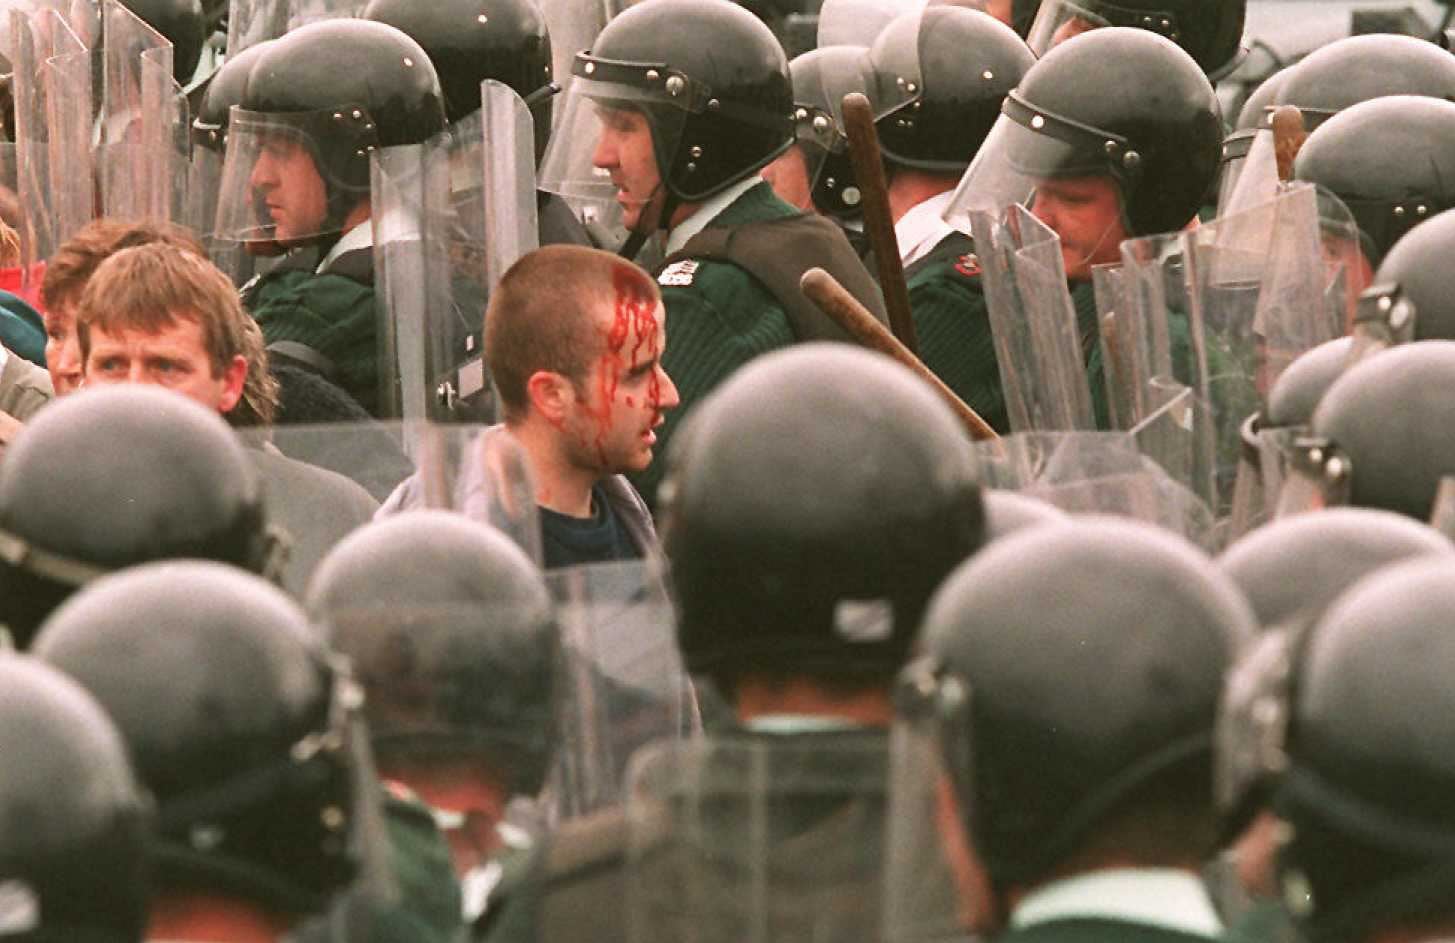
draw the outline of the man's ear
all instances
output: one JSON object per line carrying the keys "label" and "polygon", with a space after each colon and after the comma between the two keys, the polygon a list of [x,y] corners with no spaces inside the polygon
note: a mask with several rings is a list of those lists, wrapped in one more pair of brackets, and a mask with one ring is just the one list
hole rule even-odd
{"label": "man's ear", "polygon": [[224,389],[219,402],[219,411],[224,414],[231,412],[241,400],[249,367],[247,360],[240,354],[234,356],[224,372],[222,377],[225,383]]}
{"label": "man's ear", "polygon": [[552,371],[540,370],[533,373],[526,382],[526,391],[531,411],[539,414],[550,423],[559,424],[564,421],[576,398],[573,384],[563,375]]}

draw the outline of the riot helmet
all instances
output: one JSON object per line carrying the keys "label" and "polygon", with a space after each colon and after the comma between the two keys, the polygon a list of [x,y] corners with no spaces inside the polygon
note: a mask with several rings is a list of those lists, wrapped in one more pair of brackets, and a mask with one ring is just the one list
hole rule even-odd
{"label": "riot helmet", "polygon": [[315,639],[301,610],[279,588],[233,568],[210,562],[180,561],[145,565],[98,580],[55,613],[35,641],[34,654],[77,679],[110,714],[127,743],[138,774],[157,800],[157,826],[151,854],[160,893],[201,889],[239,896],[297,916],[318,911],[354,876],[358,863],[354,835],[369,790],[377,788],[370,769],[356,757],[358,691]]}
{"label": "riot helmet", "polygon": [[862,197],[851,161],[846,127],[842,112],[843,98],[851,92],[870,94],[873,84],[868,52],[864,47],[841,45],[823,47],[807,52],[793,59],[789,66],[793,89],[795,124],[795,142],[802,152],[809,195],[814,208],[823,213],[843,218],[857,218],[862,213]]}
{"label": "riot helmet", "polygon": [[1315,410],[1309,434],[1293,442],[1288,478],[1280,497],[1280,514],[1344,504],[1388,510],[1429,521],[1443,476],[1455,475],[1455,439],[1446,434],[1455,418],[1455,404],[1446,393],[1455,378],[1455,341],[1431,340],[1397,346],[1354,364],[1329,387]]}
{"label": "riot helmet", "polygon": [[1248,96],[1241,107],[1234,125],[1235,131],[1244,131],[1266,126],[1268,114],[1274,103],[1283,83],[1291,72],[1288,67],[1274,73],[1262,81]]}
{"label": "riot helmet", "polygon": [[[897,17],[881,32],[871,48],[870,57],[879,89],[873,99],[891,105],[876,121],[881,150],[888,163],[938,173],[961,173],[970,163],[999,116],[1006,94],[1017,86],[1036,58],[1014,32],[987,14],[954,6],[933,6]],[[902,83],[919,87],[907,95],[900,91]]]}
{"label": "riot helmet", "polygon": [[369,199],[371,153],[377,149],[420,143],[445,129],[445,114],[438,75],[419,43],[394,27],[366,20],[339,18],[314,22],[284,34],[261,54],[249,71],[241,103],[232,110],[218,206],[218,236],[234,241],[294,244],[343,232],[346,227],[360,224],[359,207]]}
{"label": "riot helmet", "polygon": [[5,756],[6,772],[0,783],[0,886],[4,886],[3,936],[32,943],[139,943],[144,937],[148,904],[146,871],[151,805],[133,773],[124,742],[102,708],[75,682],[54,669],[26,656],[0,656],[0,756]]}
{"label": "riot helmet", "polygon": [[[1354,326],[1355,359],[1395,344],[1419,340],[1455,340],[1455,310],[1452,306],[1450,252],[1455,246],[1455,212],[1447,211],[1437,214],[1398,240],[1379,266],[1370,286],[1360,297]],[[1390,161],[1399,161],[1403,155],[1391,154]]]}
{"label": "riot helmet", "polygon": [[1455,652],[1446,614],[1455,603],[1455,565],[1445,556],[1406,561],[1365,579],[1340,598],[1313,630],[1293,664],[1289,695],[1276,713],[1270,755],[1286,770],[1274,799],[1275,812],[1287,823],[1279,853],[1279,877],[1284,896],[1306,939],[1321,941],[1363,939],[1381,927],[1450,919],[1455,881],[1455,820],[1445,799],[1454,780],[1455,729],[1450,726],[1452,703],[1447,667]]}
{"label": "riot helmet", "polygon": [[1366,575],[1412,557],[1455,552],[1455,545],[1435,529],[1391,512],[1358,508],[1343,508],[1279,520],[1252,532],[1230,546],[1218,559],[1219,568],[1240,587],[1265,632],[1287,636],[1274,642],[1260,642],[1248,665],[1241,662],[1228,683],[1219,717],[1215,787],[1225,836],[1243,831],[1259,808],[1265,806],[1276,782],[1255,750],[1261,698],[1269,695],[1270,659],[1288,659],[1301,641],[1297,636],[1308,631],[1340,596]]}
{"label": "riot helmet", "polygon": [[[602,31],[590,50],[577,54],[562,123],[542,166],[541,187],[568,198],[606,203],[614,199],[638,215],[626,217],[634,232],[646,233],[667,227],[676,203],[701,201],[753,175],[790,146],[794,136],[793,95],[785,56],[769,28],[745,9],[727,0],[646,0],[617,15]],[[593,160],[610,161],[649,133],[656,182],[641,180],[638,192],[621,191],[607,168],[594,166]],[[668,202],[659,212],[653,204],[663,190]]]}
{"label": "riot helmet", "polygon": [[0,476],[0,616],[18,646],[24,648],[43,618],[77,588],[110,571],[153,560],[190,557],[218,560],[261,573],[270,572],[281,563],[279,540],[266,526],[260,483],[239,442],[220,417],[174,393],[145,386],[129,385],[83,392],[54,403],[36,417],[8,449]]}
{"label": "riot helmet", "polygon": [[123,6],[172,43],[173,76],[179,85],[186,86],[197,70],[208,31],[203,9],[199,0],[122,0]]}
{"label": "riot helmet", "polygon": [[1193,60],[1173,42],[1144,30],[1112,27],[1091,32],[1077,42],[1060,45],[1032,66],[1016,89],[1007,94],[1000,118],[956,190],[945,219],[969,233],[968,213],[973,210],[997,211],[1033,196],[1038,181],[1060,178],[1104,177],[1114,181],[1120,195],[1123,226],[1129,236],[1177,231],[1197,214],[1217,173],[1222,135],[1220,110],[1211,85]]}
{"label": "riot helmet", "polygon": [[1455,205],[1455,154],[1450,154],[1450,141],[1455,138],[1455,103],[1422,96],[1387,96],[1354,105],[1330,118],[1310,135],[1299,150],[1294,169],[1296,179],[1311,182],[1332,193],[1348,207],[1361,232],[1368,261],[1375,267],[1394,243],[1417,224]]}
{"label": "riot helmet", "polygon": [[1121,519],[1092,517],[1053,527],[1037,527],[995,543],[950,575],[931,603],[920,637],[920,656],[901,673],[895,750],[928,749],[929,772],[942,769],[953,789],[960,837],[967,837],[995,891],[1038,883],[1100,832],[1152,805],[1183,809],[1176,840],[1182,854],[1208,853],[1212,842],[1211,749],[1215,713],[1225,669],[1254,630],[1253,616],[1233,584],[1192,545],[1159,529]]}
{"label": "riot helmet", "polygon": [[1275,98],[1276,105],[1292,105],[1299,108],[1310,131],[1335,114],[1359,102],[1390,95],[1418,95],[1455,101],[1455,55],[1432,43],[1411,37],[1391,34],[1370,34],[1348,37],[1317,49],[1290,69]]}
{"label": "riot helmet", "polygon": [[1107,27],[1128,27],[1151,31],[1176,43],[1192,56],[1204,73],[1215,81],[1231,72],[1242,59],[1242,38],[1247,0],[1044,0],[1039,7],[1027,41],[1037,56],[1042,56],[1057,45],[1089,31]]}
{"label": "riot helmet", "polygon": [[668,452],[668,471],[663,486],[663,539],[677,599],[679,642],[688,670],[722,680],[753,672],[852,677],[887,683],[904,658],[930,595],[947,572],[977,549],[983,540],[984,516],[976,459],[966,435],[944,404],[906,370],[877,355],[836,344],[808,344],[765,355],[741,369],[699,406]]}
{"label": "riot helmet", "polygon": [[210,79],[200,100],[192,125],[192,141],[194,145],[221,155],[225,150],[227,126],[231,108],[242,103],[246,86],[252,67],[273,41],[265,40],[229,57]]}
{"label": "riot helmet", "polygon": [[383,767],[415,758],[472,757],[512,795],[532,795],[540,791],[555,738],[551,717],[557,641],[549,594],[539,571],[512,541],[496,529],[444,511],[414,511],[360,529],[336,546],[314,571],[305,602],[312,618],[325,627],[331,647],[348,657],[365,695],[365,711],[376,756]]}
{"label": "riot helmet", "polygon": [[480,108],[480,86],[484,80],[495,80],[507,85],[530,104],[535,124],[538,158],[544,151],[552,124],[552,46],[546,18],[537,0],[436,0],[427,4],[409,0],[371,0],[361,15],[366,19],[386,23],[410,35],[425,51],[438,72],[448,121],[452,124]]}

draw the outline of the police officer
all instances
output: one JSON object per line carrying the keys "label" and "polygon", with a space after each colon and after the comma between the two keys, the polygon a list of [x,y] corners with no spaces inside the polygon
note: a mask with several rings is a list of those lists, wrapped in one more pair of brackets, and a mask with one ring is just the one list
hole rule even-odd
{"label": "police officer", "polygon": [[218,236],[246,242],[273,241],[289,249],[313,246],[318,253],[293,253],[244,290],[244,301],[262,328],[274,357],[287,357],[335,380],[367,410],[374,412],[379,391],[369,193],[370,155],[376,149],[422,142],[446,127],[442,93],[436,72],[420,45],[393,26],[356,19],[332,19],[295,29],[269,46],[250,69],[243,98],[227,131],[227,155],[218,207]]}
{"label": "police officer", "polygon": [[[932,602],[918,641],[923,655],[902,674],[896,721],[891,844],[887,932],[970,930],[998,940],[1213,939],[1220,926],[1196,874],[1216,835],[1211,792],[1211,734],[1224,671],[1253,628],[1252,616],[1236,588],[1191,546],[1164,532],[1128,521],[1100,518],[1034,529],[993,544],[951,574]],[[936,915],[915,904],[936,869],[935,855],[945,855],[961,908]]]}
{"label": "police officer", "polygon": [[1042,56],[1061,43],[1091,30],[1113,26],[1138,28],[1150,31],[1174,41],[1186,51],[1213,82],[1230,73],[1244,57],[1241,44],[1247,0],[1045,0],[1040,3],[1027,41],[1037,56]]}
{"label": "police officer", "polygon": [[219,417],[173,393],[138,386],[68,397],[43,411],[9,450],[0,477],[0,617],[17,647],[26,648],[42,619],[77,589],[109,571],[153,560],[183,557],[214,559],[260,573],[274,573],[282,565],[280,538],[266,527],[260,482],[241,445]]}
{"label": "police officer", "polygon": [[[536,0],[459,0],[422,4],[407,0],[372,0],[363,11],[364,18],[386,23],[406,32],[422,46],[439,73],[448,121],[453,126],[480,108],[481,82],[492,79],[508,86],[529,104],[534,123],[537,162],[543,157],[552,129],[554,95],[559,90],[552,81],[552,46],[546,18]],[[591,244],[584,228],[566,203],[554,194],[538,191],[539,244]]]}
{"label": "police officer", "polygon": [[553,715],[558,637],[550,599],[539,571],[502,533],[455,515],[419,510],[365,528],[339,544],[319,568],[309,588],[307,606],[313,619],[325,627],[332,647],[349,658],[365,695],[365,714],[382,778],[409,790],[430,809],[450,843],[456,874],[462,882],[464,919],[482,936],[520,880],[534,836],[530,801],[541,791],[557,736]]}
{"label": "police officer", "polygon": [[131,768],[124,742],[103,710],[79,685],[56,670],[27,657],[10,655],[0,659],[0,752],[7,760],[0,786],[0,878],[5,904],[0,921],[5,936],[34,943],[141,943],[147,917],[147,856],[152,807]]}
{"label": "police officer", "polygon": [[[919,356],[948,386],[1000,431],[1007,431],[1008,425],[972,240],[942,219],[958,182],[998,118],[1005,95],[1018,85],[1035,60],[1029,49],[1012,30],[985,14],[954,6],[936,6],[898,17],[877,37],[870,54],[882,106],[876,124],[888,180],[888,197],[913,313]],[[917,93],[896,95],[893,90],[916,85]]]}
{"label": "police officer", "polygon": [[[872,310],[883,312],[876,287],[840,230],[827,219],[800,213],[778,199],[757,173],[793,143],[793,101],[786,60],[770,30],[745,10],[725,0],[649,0],[625,11],[604,28],[591,50],[577,56],[564,120],[542,167],[543,188],[616,201],[633,236],[622,252],[632,256],[647,237],[666,230],[668,260],[658,274],[672,343],[662,364],[679,388],[683,404],[657,434],[664,446],[699,400],[751,357],[800,340],[848,338],[802,296],[797,286],[803,272],[814,265],[826,268]],[[633,481],[651,506],[654,502],[661,467],[656,463]]]}
{"label": "police officer", "polygon": [[1450,100],[1455,99],[1455,56],[1433,43],[1407,36],[1388,34],[1370,34],[1344,38],[1314,51],[1289,70],[1276,95],[1275,105],[1294,105],[1302,113],[1306,130],[1312,131],[1335,114],[1359,102],[1390,95],[1419,95]]}
{"label": "police officer", "polygon": [[1269,804],[1280,777],[1263,768],[1252,732],[1271,692],[1265,681],[1275,680],[1270,666],[1280,660],[1287,666],[1301,633],[1306,632],[1351,585],[1371,574],[1413,557],[1453,553],[1455,545],[1430,527],[1386,511],[1346,508],[1287,518],[1261,528],[1235,542],[1218,559],[1219,568],[1242,589],[1264,631],[1231,673],[1220,709],[1216,747],[1215,789],[1224,849],[1215,868],[1217,899],[1234,940],[1296,940],[1296,933],[1278,892],[1274,857],[1277,823]]}
{"label": "police officer", "polygon": [[[1446,211],[1435,215],[1398,239],[1373,276],[1371,285],[1360,298],[1353,328],[1357,338],[1358,356],[1395,344],[1416,340],[1455,340],[1455,299],[1450,290],[1452,273],[1444,261],[1455,244],[1455,212]],[[1399,155],[1391,154],[1391,161],[1399,161]]]}
{"label": "police officer", "polygon": [[376,853],[370,772],[357,724],[358,693],[316,642],[301,611],[281,591],[246,573],[212,562],[177,561],[137,567],[99,580],[55,613],[36,640],[34,654],[75,678],[104,707],[125,739],[139,776],[156,798],[158,817],[150,857],[157,874],[150,907],[150,934],[157,939],[184,939],[208,924],[248,939],[277,939],[309,915],[323,912]]}
{"label": "police officer", "polygon": [[1253,730],[1270,762],[1284,770],[1273,803],[1282,823],[1278,851],[1280,889],[1299,923],[1303,939],[1318,941],[1430,940],[1445,936],[1455,916],[1451,903],[1455,825],[1443,797],[1449,778],[1451,689],[1443,669],[1454,652],[1444,613],[1455,600],[1455,565],[1444,555],[1405,562],[1364,580],[1337,601],[1302,644],[1293,661],[1284,697],[1273,701],[1265,723]]}

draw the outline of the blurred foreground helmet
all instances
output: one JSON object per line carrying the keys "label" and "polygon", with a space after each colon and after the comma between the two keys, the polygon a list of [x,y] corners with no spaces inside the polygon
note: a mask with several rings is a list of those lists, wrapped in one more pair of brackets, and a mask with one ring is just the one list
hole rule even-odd
{"label": "blurred foreground helmet", "polygon": [[1340,598],[1314,630],[1293,667],[1290,703],[1281,711],[1287,734],[1282,760],[1287,769],[1275,800],[1275,809],[1288,824],[1278,860],[1283,894],[1308,939],[1322,941],[1368,939],[1383,927],[1437,925],[1455,915],[1455,814],[1446,798],[1455,782],[1455,690],[1449,683],[1448,666],[1455,657],[1455,637],[1449,630],[1448,614],[1455,605],[1455,563],[1443,556],[1407,562],[1368,578]]}
{"label": "blurred foreground helmet", "polygon": [[158,813],[153,858],[161,891],[199,889],[251,899],[286,913],[318,911],[356,873],[353,837],[364,792],[378,784],[360,781],[353,722],[360,695],[329,662],[298,607],[277,588],[249,574],[212,562],[171,562],[139,567],[105,578],[74,597],[49,620],[36,641],[35,654],[78,680],[107,710],[126,741],[138,773],[156,798]]}
{"label": "blurred foreground helmet", "polygon": [[176,394],[152,387],[129,385],[83,392],[56,402],[35,418],[7,451],[0,473],[0,616],[19,647],[25,647],[42,619],[77,588],[109,571],[153,560],[187,557],[220,560],[261,574],[281,563],[277,540],[266,528],[260,483],[235,436],[218,415]]}
{"label": "blurred foreground helmet", "polygon": [[24,656],[0,657],[0,756],[4,756],[5,772],[0,778],[0,887],[4,887],[4,906],[0,908],[0,937],[37,943],[77,941],[100,943],[136,943],[143,939],[147,920],[146,861],[150,804],[132,772],[125,746],[108,716],[80,686],[54,669]]}
{"label": "blurred foreground helmet", "polygon": [[1390,95],[1417,95],[1455,101],[1455,56],[1435,44],[1411,37],[1389,34],[1369,34],[1344,38],[1314,51],[1290,69],[1275,98],[1276,105],[1295,105],[1303,114],[1306,128],[1312,130],[1337,113],[1359,102]]}
{"label": "blurred foreground helmet", "polygon": [[[1019,83],[1036,58],[1013,31],[989,15],[955,6],[934,6],[895,18],[877,38],[869,54],[879,90],[873,98],[886,106],[876,122],[882,153],[890,163],[932,172],[963,172],[999,117],[1004,96]],[[917,84],[919,91],[904,95],[903,87]]]}
{"label": "blurred foreground helmet", "polygon": [[837,344],[810,344],[763,356],[736,373],[697,409],[668,456],[663,537],[678,600],[680,645],[689,671],[725,675],[756,671],[889,679],[905,657],[930,595],[947,573],[983,542],[983,508],[975,458],[963,429],[931,390],[907,371],[880,356]]}
{"label": "blurred foreground helmet", "polygon": [[1089,31],[1107,27],[1128,27],[1151,31],[1176,43],[1192,56],[1204,73],[1215,80],[1230,72],[1242,58],[1241,42],[1246,10],[1246,0],[1042,0],[1027,42],[1038,57],[1042,56],[1055,46]]}
{"label": "blurred foreground helmet", "polygon": [[533,795],[541,789],[555,735],[551,714],[557,654],[557,635],[548,592],[540,572],[507,536],[458,515],[423,510],[392,517],[359,530],[335,547],[313,575],[306,601],[311,617],[326,627],[331,646],[349,659],[365,695],[365,713],[377,757],[385,766],[414,757],[478,757],[484,767],[503,780],[511,795]]}
{"label": "blurred foreground helmet", "polygon": [[1253,617],[1234,586],[1197,549],[1163,531],[1118,519],[1092,518],[1062,525],[1034,528],[992,544],[950,576],[931,604],[920,639],[923,656],[903,674],[899,716],[935,745],[958,798],[961,819],[994,887],[1037,882],[1102,826],[1153,795],[1177,797],[1196,816],[1211,815],[1211,740],[1223,675],[1236,649],[1253,633]]}
{"label": "blurred foreground helmet", "polygon": [[[1393,345],[1419,340],[1455,340],[1455,268],[1448,264],[1455,249],[1455,210],[1438,214],[1399,239],[1380,265],[1369,288],[1361,295],[1354,326],[1356,360]],[[1399,157],[1392,154],[1390,160],[1397,161]]]}
{"label": "blurred foreground helmet", "polygon": [[997,211],[1031,197],[1038,179],[1109,176],[1119,188],[1125,225],[1132,236],[1175,231],[1191,220],[1203,203],[1218,171],[1222,133],[1220,111],[1213,89],[1194,61],[1172,42],[1140,29],[1106,28],[1057,47],[1032,66],[1016,89],[1006,96],[1002,116],[959,185],[946,216],[949,220],[976,208]]}

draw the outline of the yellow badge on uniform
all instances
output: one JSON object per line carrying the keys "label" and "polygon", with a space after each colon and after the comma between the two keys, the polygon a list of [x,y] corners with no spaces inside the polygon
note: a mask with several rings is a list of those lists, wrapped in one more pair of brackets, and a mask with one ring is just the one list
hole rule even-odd
{"label": "yellow badge on uniform", "polygon": [[671,287],[681,287],[691,285],[699,264],[698,260],[682,260],[667,266],[660,274],[658,280],[660,285]]}

